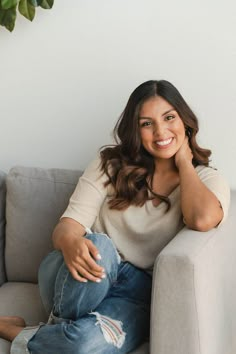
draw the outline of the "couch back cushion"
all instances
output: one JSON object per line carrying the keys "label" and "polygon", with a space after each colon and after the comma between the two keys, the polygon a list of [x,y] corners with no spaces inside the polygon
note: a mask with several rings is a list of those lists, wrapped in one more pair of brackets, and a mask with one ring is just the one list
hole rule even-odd
{"label": "couch back cushion", "polygon": [[10,171],[7,177],[6,218],[6,244],[5,255],[6,273],[8,281],[20,281],[37,282],[37,274],[39,265],[41,261],[52,248],[52,242],[51,238],[52,232],[60,217],[67,206],[70,197],[82,172],[80,171],[57,169],[48,169],[25,167],[14,167]]}
{"label": "couch back cushion", "polygon": [[6,175],[4,172],[0,171],[0,286],[5,280],[5,269],[4,258],[5,238],[5,207],[6,201],[5,203],[6,195]]}

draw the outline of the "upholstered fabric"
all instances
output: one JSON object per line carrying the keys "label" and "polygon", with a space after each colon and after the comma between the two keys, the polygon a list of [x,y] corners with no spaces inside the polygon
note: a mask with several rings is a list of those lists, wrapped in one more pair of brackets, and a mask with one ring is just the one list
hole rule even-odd
{"label": "upholstered fabric", "polygon": [[37,282],[37,275],[38,267],[43,257],[52,249],[51,236],[53,230],[68,203],[69,198],[73,191],[81,173],[77,171],[70,171],[59,169],[49,169],[49,170],[37,168],[16,167],[11,169],[7,177],[7,197],[6,218],[7,222],[6,231],[6,267],[7,279],[10,281],[22,281]]}
{"label": "upholstered fabric", "polygon": [[231,206],[228,219],[219,229],[214,229],[208,232],[202,232],[191,231],[185,228],[166,246],[157,259],[154,270],[155,285],[153,289],[152,302],[151,345],[151,353],[166,354],[174,353],[179,354],[231,354],[236,353],[236,340],[235,336],[236,326],[236,279],[235,275],[236,259],[236,223],[235,219],[236,213],[236,192],[231,193]]}
{"label": "upholstered fabric", "polygon": [[0,314],[8,316],[14,315],[18,315],[24,317],[26,321],[29,326],[37,324],[42,321],[43,322],[47,320],[47,315],[44,309],[41,301],[37,284],[22,282],[7,282],[2,285],[0,294],[1,298],[0,307]]}
{"label": "upholstered fabric", "polygon": [[10,354],[11,343],[3,339],[0,339],[0,353],[5,354]]}

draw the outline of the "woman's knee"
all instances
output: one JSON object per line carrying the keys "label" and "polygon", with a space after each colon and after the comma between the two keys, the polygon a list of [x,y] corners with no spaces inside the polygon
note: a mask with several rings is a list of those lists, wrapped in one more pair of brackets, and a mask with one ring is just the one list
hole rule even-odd
{"label": "woman's knee", "polygon": [[121,259],[113,242],[106,234],[98,233],[93,233],[91,234],[87,234],[85,237],[90,240],[91,240],[98,250],[100,255],[101,255],[101,260],[97,261],[98,264],[102,266],[106,269],[106,272],[113,271],[115,270],[120,263]]}
{"label": "woman's knee", "polygon": [[105,234],[101,233],[93,233],[91,234],[87,234],[85,237],[93,242],[93,243],[98,249],[101,255],[107,256],[109,253],[113,255],[114,253],[116,256],[117,262],[120,263],[120,257],[112,240],[112,239]]}

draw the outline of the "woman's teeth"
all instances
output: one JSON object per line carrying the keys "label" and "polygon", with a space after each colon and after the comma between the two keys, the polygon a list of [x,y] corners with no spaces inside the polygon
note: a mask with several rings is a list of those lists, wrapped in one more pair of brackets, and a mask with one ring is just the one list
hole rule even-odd
{"label": "woman's teeth", "polygon": [[172,140],[172,138],[169,138],[169,139],[161,141],[156,141],[156,144],[162,146],[164,146],[170,144],[170,143]]}

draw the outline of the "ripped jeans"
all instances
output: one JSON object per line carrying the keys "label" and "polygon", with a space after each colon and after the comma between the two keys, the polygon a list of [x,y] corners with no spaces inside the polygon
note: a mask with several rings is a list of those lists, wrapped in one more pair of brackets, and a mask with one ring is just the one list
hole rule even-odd
{"label": "ripped jeans", "polygon": [[85,236],[93,242],[98,249],[102,259],[96,262],[105,268],[106,278],[99,283],[89,281],[85,283],[77,281],[72,277],[65,264],[61,252],[56,250],[50,253],[43,261],[40,267],[39,276],[40,293],[46,310],[51,313],[48,323],[39,327],[34,335],[28,342],[28,352],[33,354],[106,354],[127,353],[133,350],[147,338],[149,334],[151,287],[152,279],[149,274],[127,262],[122,261],[111,239],[105,235],[93,233]]}

